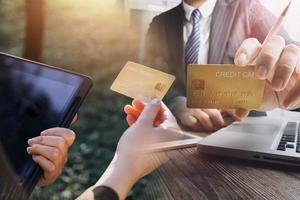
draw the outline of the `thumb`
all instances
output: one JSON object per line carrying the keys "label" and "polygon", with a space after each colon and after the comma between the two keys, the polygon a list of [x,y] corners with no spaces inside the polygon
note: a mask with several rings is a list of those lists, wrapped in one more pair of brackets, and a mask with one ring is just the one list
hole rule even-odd
{"label": "thumb", "polygon": [[161,100],[159,99],[154,99],[149,103],[148,103],[143,111],[137,121],[138,124],[148,125],[153,126],[155,121],[156,117],[161,109]]}

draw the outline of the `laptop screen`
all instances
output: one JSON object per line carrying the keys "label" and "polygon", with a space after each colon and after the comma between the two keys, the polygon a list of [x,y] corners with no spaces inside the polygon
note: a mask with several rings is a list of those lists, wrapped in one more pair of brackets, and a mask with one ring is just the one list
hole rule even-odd
{"label": "laptop screen", "polygon": [[38,136],[44,130],[50,128],[59,126],[63,120],[68,108],[75,97],[82,80],[78,76],[55,69],[43,66],[22,60],[0,54],[0,139],[7,156],[17,175],[20,180],[28,176],[34,168],[33,161],[26,151],[28,139]]}

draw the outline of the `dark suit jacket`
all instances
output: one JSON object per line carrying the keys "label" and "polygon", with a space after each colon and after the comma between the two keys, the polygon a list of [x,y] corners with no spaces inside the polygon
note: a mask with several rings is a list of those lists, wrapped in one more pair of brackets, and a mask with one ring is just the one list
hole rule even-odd
{"label": "dark suit jacket", "polygon": [[[274,23],[276,19],[267,9],[260,4],[258,0],[218,0],[213,13],[211,26],[209,55],[208,64],[230,64],[234,63],[234,57],[237,50],[245,38],[253,37],[258,39],[262,43]],[[165,66],[161,69],[173,74],[177,77],[175,84],[175,89],[170,96],[185,95],[186,81],[186,69],[184,60],[183,26],[185,19],[185,15],[182,3],[176,7],[155,17],[152,22],[148,31],[146,42],[146,57],[145,64],[149,66]],[[294,43],[285,31],[281,30],[280,34],[285,38],[287,43]]]}

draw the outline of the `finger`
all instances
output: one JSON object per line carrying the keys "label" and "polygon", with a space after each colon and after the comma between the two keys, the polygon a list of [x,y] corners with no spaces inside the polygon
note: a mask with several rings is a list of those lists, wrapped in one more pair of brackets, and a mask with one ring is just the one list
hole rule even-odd
{"label": "finger", "polygon": [[270,77],[274,71],[274,68],[276,64],[279,59],[282,52],[285,46],[285,41],[282,37],[278,36],[273,36],[269,39],[271,40],[265,44],[262,48],[262,49],[257,58],[256,65],[255,74],[257,78],[264,80]]}
{"label": "finger", "polygon": [[249,115],[250,111],[246,109],[242,109],[238,108],[237,110],[236,108],[235,116],[234,116],[236,120],[239,120],[240,121],[247,117]]}
{"label": "finger", "polygon": [[69,147],[72,145],[75,139],[76,135],[72,130],[64,128],[52,128],[47,130],[46,130],[41,133],[41,136],[56,136],[63,137],[66,141]]}
{"label": "finger", "polygon": [[241,46],[236,53],[234,61],[236,65],[241,66],[245,66],[252,63],[259,53],[261,49],[261,43],[255,38],[249,38],[245,40],[244,40]]}
{"label": "finger", "polygon": [[43,187],[49,185],[48,181],[45,179],[46,178],[42,176],[38,182],[37,185],[39,187]]}
{"label": "finger", "polygon": [[165,118],[164,112],[165,112],[164,108],[162,106],[158,114],[155,119],[154,124],[155,126],[159,126],[160,124],[164,122]]}
{"label": "finger", "polygon": [[213,123],[214,127],[219,128],[223,127],[225,124],[224,120],[220,111],[216,109],[203,109],[204,112],[208,114],[210,118],[212,123]]}
{"label": "finger", "polygon": [[124,111],[127,115],[130,114],[131,114],[131,112],[132,106],[130,105],[125,105],[124,107]]}
{"label": "finger", "polygon": [[46,158],[54,163],[59,163],[59,162],[58,158],[63,157],[65,156],[61,156],[61,153],[59,149],[54,147],[51,147],[43,145],[37,144],[35,144],[27,148],[27,150],[28,154],[33,155],[39,155]]}
{"label": "finger", "polygon": [[162,109],[163,109],[165,114],[168,115],[173,115],[169,108],[168,108],[164,102],[162,102],[161,105],[162,105]]}
{"label": "finger", "polygon": [[128,115],[132,115],[137,119],[138,119],[141,113],[140,111],[129,105],[126,105],[124,108],[124,112]]}
{"label": "finger", "polygon": [[272,82],[272,87],[277,91],[283,90],[287,85],[298,63],[300,55],[300,48],[295,45],[289,45],[285,47],[277,65],[277,68],[274,75]]}
{"label": "finger", "polygon": [[300,71],[299,67],[297,67],[293,75],[296,81],[294,86],[293,87],[289,92],[286,97],[283,103],[283,106],[286,108],[291,108],[295,109],[297,105],[298,107],[300,104]]}
{"label": "finger", "polygon": [[42,176],[39,180],[37,184],[38,187],[43,187],[47,185],[47,183],[44,177]]}
{"label": "finger", "polygon": [[35,138],[33,138],[28,140],[28,144],[31,146],[35,144],[39,144],[41,145],[54,147],[58,148],[61,152],[66,152],[68,149],[68,144],[66,140],[62,137],[56,136],[39,136]]}
{"label": "finger", "polygon": [[213,124],[210,119],[209,115],[203,111],[199,109],[194,109],[192,115],[193,113],[193,115],[206,130],[213,130],[214,128]]}
{"label": "finger", "polygon": [[133,100],[132,104],[135,109],[139,111],[143,111],[143,110],[145,107],[147,105],[140,100],[136,99],[134,100]]}
{"label": "finger", "polygon": [[128,124],[130,125],[128,126],[131,126],[135,123],[137,119],[132,115],[127,115],[126,119]]}
{"label": "finger", "polygon": [[[133,123],[132,122],[133,119],[130,116],[129,119],[132,124],[138,119],[145,106],[146,106],[142,101],[138,100],[134,100],[133,103],[133,107],[129,105],[125,106],[124,110],[126,114],[133,116],[135,119]],[[156,118],[154,124],[156,126],[160,125],[163,122],[164,118],[164,109],[161,109]],[[128,123],[128,120],[127,121]]]}
{"label": "finger", "polygon": [[245,109],[225,109],[223,110],[222,111],[222,112],[227,114],[233,118],[233,119],[237,121],[241,121],[248,116],[250,111]]}
{"label": "finger", "polygon": [[53,163],[49,160],[42,156],[38,155],[33,155],[32,158],[43,170],[44,172],[48,172],[50,173],[54,171],[55,170],[55,166],[54,163]]}
{"label": "finger", "polygon": [[161,109],[162,105],[161,104],[161,100],[157,99],[155,99],[148,103],[143,111],[137,121],[137,123],[145,125],[152,126],[154,125],[154,122]]}
{"label": "finger", "polygon": [[76,114],[73,119],[71,123],[72,124],[76,123],[76,122],[78,119],[78,114]]}
{"label": "finger", "polygon": [[197,127],[197,126],[199,123],[197,119],[193,116],[190,114],[186,113],[179,117],[181,123],[186,126],[190,128],[194,128]]}
{"label": "finger", "polygon": [[[159,125],[161,125],[165,127],[172,127],[176,129],[177,127],[179,130],[179,126],[177,121],[174,115],[173,114],[166,105],[162,102],[162,108],[163,112],[161,122]],[[178,116],[179,120],[181,119]],[[196,122],[198,121],[196,120],[195,120]]]}

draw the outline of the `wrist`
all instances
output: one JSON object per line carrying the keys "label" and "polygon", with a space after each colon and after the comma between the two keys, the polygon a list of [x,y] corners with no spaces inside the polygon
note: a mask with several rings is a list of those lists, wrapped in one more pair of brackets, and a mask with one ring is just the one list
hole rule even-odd
{"label": "wrist", "polygon": [[117,155],[115,155],[112,161],[107,169],[96,184],[95,183],[95,187],[100,186],[100,185],[109,187],[116,191],[120,199],[125,199],[128,193],[139,178],[135,173],[135,170],[132,169],[131,163],[125,160],[121,157]]}

